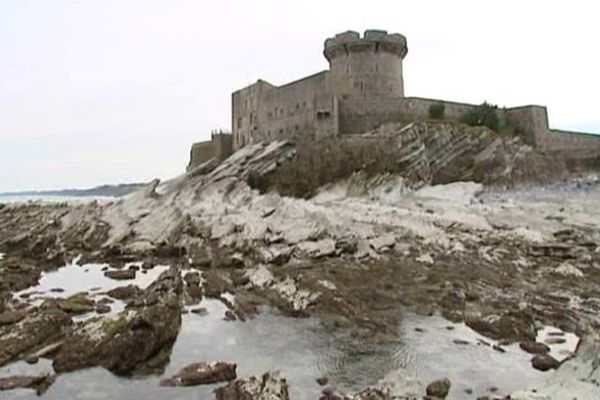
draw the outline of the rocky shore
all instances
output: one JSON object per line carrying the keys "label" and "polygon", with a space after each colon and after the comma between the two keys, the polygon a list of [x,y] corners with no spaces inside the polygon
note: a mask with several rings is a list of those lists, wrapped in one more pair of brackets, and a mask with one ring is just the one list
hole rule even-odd
{"label": "rocky shore", "polygon": [[[128,197],[106,204],[11,204],[0,210],[0,366],[38,358],[51,358],[55,374],[100,366],[120,376],[162,374],[182,323],[182,309],[204,316],[203,299],[216,299],[226,306],[225,319],[246,322],[269,306],[289,317],[314,317],[333,335],[345,334],[358,346],[396,343],[404,314],[441,315],[451,323],[462,323],[492,341],[498,352],[513,344],[531,355],[531,367],[563,379],[563,386],[529,388],[513,393],[490,392],[488,398],[556,400],[600,391],[597,368],[600,311],[600,181],[594,178],[515,186],[508,190],[497,185],[518,182],[546,167],[546,159],[512,138],[493,137],[488,131],[426,124],[412,127],[401,141],[392,141],[396,152],[381,152],[382,170],[329,171],[315,181],[302,183],[305,198],[281,196],[295,193],[288,180],[290,167],[299,170],[323,161],[313,154],[306,159],[306,146],[277,142],[247,146],[220,164],[210,162],[166,183],[155,182]],[[288,399],[287,382],[275,373],[237,379],[234,368],[197,359],[197,365],[162,381],[167,387],[229,380],[215,394],[217,399]],[[106,292],[107,301],[94,299],[90,292],[40,301],[26,289],[36,286],[44,274],[51,273],[78,257],[77,264],[106,263],[105,277],[122,283]],[[423,382],[416,386],[398,378],[384,379],[351,396],[325,387],[322,399],[364,399],[445,398],[452,382]],[[0,388],[24,387],[45,388],[50,379],[29,377],[3,381]],[[152,271],[158,265],[170,265],[146,289],[127,282]],[[552,347],[566,342],[566,334],[581,339],[578,347],[554,355]],[[545,170],[544,179],[557,179],[564,171]],[[540,341],[539,332],[554,326],[553,336]],[[216,374],[206,370],[211,364],[225,368]],[[364,136],[391,134],[388,128]],[[394,153],[397,158],[393,168],[386,168]],[[124,307],[113,310],[113,300]],[[578,375],[590,368],[587,378]]]}

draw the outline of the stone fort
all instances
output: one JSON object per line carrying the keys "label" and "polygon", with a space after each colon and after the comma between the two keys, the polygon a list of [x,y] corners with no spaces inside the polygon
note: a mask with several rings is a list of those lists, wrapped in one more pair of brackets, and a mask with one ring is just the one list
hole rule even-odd
{"label": "stone fort", "polygon": [[[231,134],[225,133],[212,134],[211,140],[194,144],[188,169],[214,158],[221,161],[234,151],[252,143],[289,138],[299,135],[339,135],[364,133],[389,122],[407,122],[431,119],[432,106],[443,106],[443,119],[460,121],[480,105],[416,97],[406,97],[404,91],[403,62],[408,50],[406,38],[402,35],[381,30],[366,30],[363,35],[353,31],[341,33],[325,40],[323,54],[329,64],[329,69],[280,86],[276,86],[262,79],[251,85],[235,91],[232,95],[232,119]],[[498,118],[504,123],[517,127],[525,142],[543,151],[600,149],[600,136],[550,129],[546,108],[537,104],[517,107],[497,109]]]}

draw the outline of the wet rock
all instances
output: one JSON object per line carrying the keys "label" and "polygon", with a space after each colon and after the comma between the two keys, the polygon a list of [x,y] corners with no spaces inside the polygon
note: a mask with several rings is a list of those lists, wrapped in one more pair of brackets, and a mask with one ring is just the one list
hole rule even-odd
{"label": "wet rock", "polygon": [[147,271],[152,269],[156,266],[153,263],[146,261],[142,263],[141,266],[142,271]]}
{"label": "wet rock", "polygon": [[63,300],[59,300],[57,304],[60,309],[71,314],[81,314],[89,312],[94,310],[95,302],[87,297],[87,293],[78,293]]}
{"label": "wet rock", "polygon": [[216,400],[289,400],[288,385],[286,380],[277,373],[265,373],[262,377],[254,376],[234,381],[225,386],[215,390]]}
{"label": "wet rock", "polygon": [[190,272],[186,273],[183,279],[188,285],[199,285],[201,281],[201,277],[199,272]]}
{"label": "wet rock", "polygon": [[99,314],[105,314],[110,312],[111,310],[110,306],[103,304],[99,304],[98,306],[97,304],[95,311]]}
{"label": "wet rock", "polygon": [[203,287],[205,296],[211,298],[218,298],[222,294],[228,292],[233,292],[234,288],[233,284],[230,279],[214,271],[206,271],[203,275],[204,279],[205,279]]}
{"label": "wet rock", "polygon": [[111,279],[118,280],[128,280],[135,279],[136,274],[136,270],[126,269],[124,270],[111,270],[104,272],[105,276]]}
{"label": "wet rock", "polygon": [[41,376],[13,376],[0,378],[0,391],[12,390],[17,388],[34,389],[38,395],[42,395],[54,382],[56,378],[56,375],[45,375]]}
{"label": "wet rock", "polygon": [[16,310],[14,311],[7,311],[0,313],[0,326],[6,325],[10,325],[18,322],[22,320],[26,317],[28,311],[24,310]]}
{"label": "wet rock", "polygon": [[190,310],[191,313],[201,316],[205,316],[208,315],[208,310],[204,307],[199,307]]}
{"label": "wet rock", "polygon": [[34,355],[29,355],[24,358],[24,361],[28,364],[36,364],[39,362],[39,358],[37,355],[33,354]]}
{"label": "wet rock", "polygon": [[126,285],[128,286],[123,286],[112,289],[106,292],[107,295],[115,299],[122,300],[130,299],[137,296],[142,292],[140,288],[136,285]]}
{"label": "wet rock", "polygon": [[161,371],[168,360],[168,355],[178,333],[181,323],[181,297],[183,284],[178,269],[173,267],[160,275],[136,300],[134,305],[128,305],[125,310],[113,318],[91,318],[68,332],[63,344],[54,357],[53,367],[58,372],[66,372],[88,367],[101,366],[119,375]]}
{"label": "wet rock", "polygon": [[323,386],[327,385],[329,381],[328,378],[324,377],[319,377],[321,378],[317,378],[316,381],[317,382],[319,386]]}
{"label": "wet rock", "polygon": [[209,384],[221,382],[231,381],[237,378],[236,371],[237,367],[235,363],[223,362],[211,362],[209,363],[204,362],[200,363],[195,363],[185,367],[172,377],[167,379],[161,380],[160,385],[163,386],[191,386],[205,384]]}
{"label": "wet rock", "polygon": [[554,345],[566,343],[566,339],[562,337],[550,337],[545,340],[545,343],[549,345]]}
{"label": "wet rock", "polygon": [[526,341],[528,342],[521,342],[519,345],[521,349],[528,353],[533,354],[544,354],[549,353],[550,349],[546,344],[538,342],[530,341]]}
{"label": "wet rock", "polygon": [[469,341],[460,339],[454,339],[453,342],[454,344],[461,345],[469,345],[470,343]]}
{"label": "wet rock", "polygon": [[71,325],[72,321],[68,314],[61,310],[55,308],[51,309],[41,309],[31,313],[18,323],[2,327],[0,327],[0,367],[18,358],[23,354],[29,353],[56,341],[63,337],[66,329]]}
{"label": "wet rock", "polygon": [[551,369],[557,369],[560,364],[556,359],[549,355],[545,354],[541,355],[536,355],[532,360],[532,366],[536,369],[543,371],[547,371]]}
{"label": "wet rock", "polygon": [[443,379],[437,380],[430,383],[426,388],[426,394],[431,397],[443,399],[447,396],[449,391],[451,387],[451,383],[449,379],[445,378]]}
{"label": "wet rock", "polygon": [[189,297],[193,300],[192,303],[196,303],[203,297],[204,293],[204,292],[201,286],[197,285],[188,285],[186,288],[186,292]]}

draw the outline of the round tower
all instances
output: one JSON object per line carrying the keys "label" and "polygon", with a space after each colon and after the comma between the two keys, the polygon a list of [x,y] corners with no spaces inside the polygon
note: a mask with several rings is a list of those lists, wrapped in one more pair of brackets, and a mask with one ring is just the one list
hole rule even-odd
{"label": "round tower", "polygon": [[402,60],[407,53],[406,38],[400,34],[390,34],[382,30],[367,30],[361,38],[358,32],[350,31],[338,34],[334,37],[326,40],[324,46],[324,55],[330,63],[330,83],[332,91],[336,93],[365,97],[393,98],[404,96]]}

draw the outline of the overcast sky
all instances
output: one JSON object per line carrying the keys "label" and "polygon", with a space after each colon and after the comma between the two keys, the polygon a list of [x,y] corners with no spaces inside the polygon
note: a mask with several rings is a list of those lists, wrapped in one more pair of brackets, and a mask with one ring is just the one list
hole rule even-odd
{"label": "overcast sky", "polygon": [[0,191],[92,186],[103,183],[143,181],[156,177],[164,179],[184,171],[191,143],[209,138],[211,129],[230,126],[230,92],[262,78],[277,85],[328,68],[321,49],[325,38],[341,31],[376,28],[405,34],[410,49],[405,60],[405,94],[481,104],[484,99],[502,106],[537,104],[548,106],[551,126],[600,132],[600,114],[596,97],[600,91],[600,65],[598,7],[593,1],[447,1],[398,1],[304,0],[296,2],[263,0],[0,0]]}

